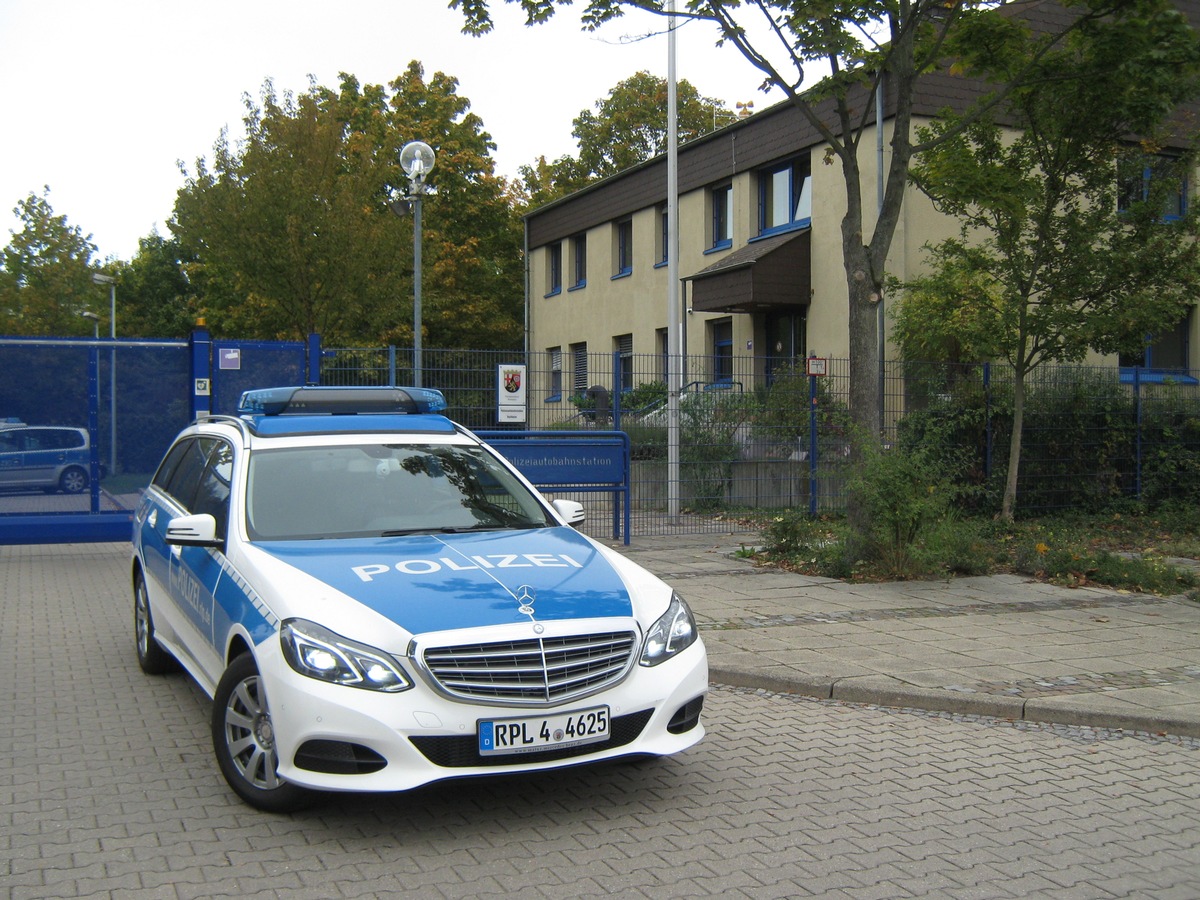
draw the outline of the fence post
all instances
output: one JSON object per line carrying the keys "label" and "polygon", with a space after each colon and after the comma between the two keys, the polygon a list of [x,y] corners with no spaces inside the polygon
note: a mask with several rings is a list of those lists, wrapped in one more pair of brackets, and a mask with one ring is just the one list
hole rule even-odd
{"label": "fence post", "polygon": [[620,430],[621,406],[620,400],[623,387],[621,380],[620,351],[615,349],[612,353],[613,386],[611,400],[612,430]]}
{"label": "fence post", "polygon": [[88,350],[88,425],[90,449],[89,470],[90,510],[93,514],[99,512],[100,473],[98,432],[99,424],[99,348],[93,343]]}
{"label": "fence post", "polygon": [[321,383],[320,361],[321,357],[321,341],[319,335],[310,333],[307,340],[306,357],[307,380],[309,384],[317,385]]}
{"label": "fence post", "polygon": [[393,387],[397,385],[396,376],[396,349],[394,345],[388,345],[388,385]]}
{"label": "fence post", "polygon": [[983,384],[985,395],[985,449],[984,472],[985,480],[991,478],[993,445],[990,381],[990,363],[986,361],[983,365]]}
{"label": "fence post", "polygon": [[[817,424],[818,420],[817,411],[818,400],[817,387],[817,376],[810,371],[809,376],[809,427],[810,431],[809,448],[809,514],[813,517],[817,515],[818,503],[817,452],[818,443]],[[816,354],[810,354],[814,359]]]}
{"label": "fence post", "polygon": [[1135,496],[1138,501],[1142,500],[1142,450],[1143,428],[1143,415],[1142,400],[1140,392],[1140,366],[1134,366],[1133,371],[1134,378],[1133,385],[1135,404]]}
{"label": "fence post", "polygon": [[195,419],[209,414],[211,410],[211,381],[212,377],[211,362],[211,336],[205,327],[201,326],[193,330],[189,338],[190,364],[192,380],[191,403],[191,419]]}

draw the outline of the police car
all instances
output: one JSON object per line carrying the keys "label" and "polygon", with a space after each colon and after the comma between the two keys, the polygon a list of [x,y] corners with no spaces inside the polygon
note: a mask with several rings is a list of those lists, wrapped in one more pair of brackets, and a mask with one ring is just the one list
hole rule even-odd
{"label": "police car", "polygon": [[214,700],[211,727],[215,757],[229,786],[250,805],[273,812],[301,808],[322,791],[400,791],[445,778],[547,769],[630,756],[661,756],[681,751],[702,739],[701,711],[707,688],[707,657],[685,600],[651,574],[576,530],[584,509],[570,500],[547,501],[512,466],[467,430],[437,413],[446,407],[441,393],[429,389],[300,387],[246,392],[235,416],[205,416],[183,431],[170,447],[135,513],[132,562],[135,644],[141,669],[152,675],[182,666]]}

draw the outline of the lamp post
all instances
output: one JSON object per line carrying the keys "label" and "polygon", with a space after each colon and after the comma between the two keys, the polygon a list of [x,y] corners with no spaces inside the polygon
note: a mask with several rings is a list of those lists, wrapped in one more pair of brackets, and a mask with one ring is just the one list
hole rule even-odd
{"label": "lamp post", "polygon": [[115,358],[116,318],[115,288],[116,280],[113,276],[106,275],[99,273],[92,273],[92,282],[98,285],[108,285],[110,289],[110,338],[114,341],[114,345],[110,348],[110,449],[109,472],[115,474],[117,470],[116,448],[117,444],[116,429],[116,387]]}
{"label": "lamp post", "polygon": [[414,247],[413,266],[414,272],[413,317],[414,321],[413,356],[414,386],[422,387],[422,242],[422,201],[424,196],[435,192],[424,180],[434,166],[436,157],[434,151],[428,144],[418,141],[405,144],[400,153],[400,165],[409,180],[409,192],[397,203],[392,204],[393,211],[402,216],[407,210],[407,204],[411,204],[414,220]]}
{"label": "lamp post", "polygon": [[79,314],[84,318],[92,322],[94,333],[94,340],[98,338],[98,331],[100,319],[99,315],[90,311],[86,311]]}

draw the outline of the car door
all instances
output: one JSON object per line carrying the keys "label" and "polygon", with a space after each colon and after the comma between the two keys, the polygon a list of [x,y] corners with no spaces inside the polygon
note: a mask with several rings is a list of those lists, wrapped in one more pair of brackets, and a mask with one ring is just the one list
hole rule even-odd
{"label": "car door", "polygon": [[155,611],[174,637],[173,643],[184,664],[200,679],[212,671],[213,648],[212,619],[213,591],[219,576],[219,568],[204,563],[210,553],[209,548],[168,545],[165,541],[166,528],[171,517],[192,514],[211,455],[225,442],[212,437],[195,437],[180,448],[174,467],[164,478],[159,505],[148,513],[147,521],[150,531],[143,539],[149,541],[151,533],[162,540],[164,551],[163,565],[149,563],[153,548],[146,550],[147,567],[162,586],[167,601]]}
{"label": "car door", "polygon": [[18,479],[20,483],[33,487],[40,487],[57,485],[58,471],[66,459],[61,430],[49,428],[29,428],[19,433],[18,439],[21,446],[21,458],[18,470]]}
{"label": "car door", "polygon": [[[217,628],[215,615],[216,595],[225,571],[225,556],[223,547],[175,546],[173,580],[178,590],[184,593],[182,606],[201,639],[192,650],[194,657],[213,686],[224,669],[224,633]],[[216,534],[223,542],[227,534],[233,459],[233,450],[227,442],[217,439],[207,453],[206,463],[190,506],[191,514],[212,514],[217,524]],[[220,621],[227,622],[227,616],[221,616]]]}

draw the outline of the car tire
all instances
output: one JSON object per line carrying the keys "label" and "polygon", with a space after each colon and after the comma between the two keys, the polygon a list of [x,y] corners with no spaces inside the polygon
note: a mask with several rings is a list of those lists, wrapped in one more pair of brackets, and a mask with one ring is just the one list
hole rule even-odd
{"label": "car tire", "polygon": [[234,659],[222,676],[215,691],[211,727],[215,755],[224,778],[235,793],[251,806],[267,812],[290,812],[309,806],[316,797],[313,791],[288,783],[279,777],[270,714],[262,681],[251,653],[243,653]]}
{"label": "car tire", "polygon": [[82,493],[88,486],[88,476],[85,470],[77,466],[73,466],[66,469],[61,475],[59,481],[59,488],[63,493],[70,494]]}
{"label": "car tire", "polygon": [[178,663],[156,640],[148,593],[144,576],[140,571],[134,577],[134,610],[135,644],[139,665],[144,673],[152,675],[164,674],[178,670]]}

